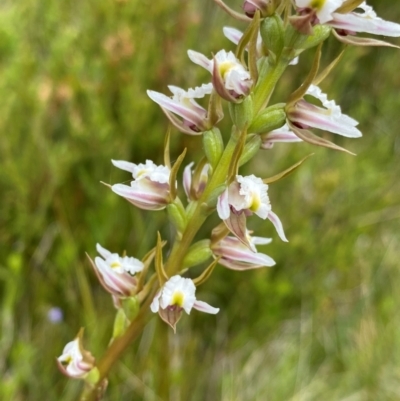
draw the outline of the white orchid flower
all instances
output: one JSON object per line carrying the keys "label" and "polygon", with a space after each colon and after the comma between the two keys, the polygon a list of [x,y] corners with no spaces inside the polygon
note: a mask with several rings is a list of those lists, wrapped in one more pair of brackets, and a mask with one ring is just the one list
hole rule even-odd
{"label": "white orchid flower", "polygon": [[[159,104],[171,122],[182,132],[192,135],[198,135],[207,130],[208,129],[207,110],[198,104],[195,99],[200,99],[207,95],[211,94],[213,86],[210,82],[194,89],[190,88],[186,91],[176,86],[169,85],[168,87],[173,95],[172,98],[161,93],[149,90],[147,92],[148,96],[155,102]],[[182,121],[181,121],[169,112],[171,112],[182,118]]]}
{"label": "white orchid flower", "polygon": [[165,208],[169,202],[169,193],[170,187],[169,183],[170,169],[162,165],[157,166],[151,161],[147,159],[146,164],[136,164],[124,161],[118,161],[112,160],[114,166],[132,173],[134,179],[129,186],[124,184],[116,184],[111,187],[112,191],[123,197],[136,206],[142,209],[149,210],[160,210]]}
{"label": "white orchid flower", "polygon": [[205,302],[197,300],[195,295],[196,287],[192,280],[176,275],[170,278],[163,286],[152,301],[150,308],[153,313],[159,313],[160,317],[175,330],[176,325],[180,318],[183,310],[189,315],[193,308],[202,312],[212,314],[216,314],[219,312],[219,308],[214,308]]}
{"label": "white orchid flower", "polygon": [[237,101],[238,98],[248,95],[252,86],[252,82],[250,74],[232,52],[227,52],[223,50],[220,51],[210,60],[202,54],[188,49],[188,55],[192,62],[199,65],[209,71],[212,75],[212,80],[214,88],[221,97],[229,101]]}
{"label": "white orchid flower", "polygon": [[324,130],[350,138],[357,138],[362,136],[362,134],[356,127],[359,123],[352,118],[341,112],[341,108],[332,100],[329,101],[326,94],[322,93],[321,89],[315,85],[311,85],[306,94],[314,97],[321,101],[323,108],[312,104],[303,99],[300,100],[288,110],[287,115],[289,121],[299,127],[304,128],[312,127]]}
{"label": "white orchid flower", "polygon": [[278,216],[272,210],[268,194],[268,185],[263,183],[262,179],[252,175],[243,177],[237,174],[235,181],[231,183],[227,189],[219,196],[217,204],[217,211],[219,216],[225,223],[232,233],[247,246],[256,253],[254,245],[249,240],[247,236],[246,221],[246,216],[254,213],[263,219],[269,219],[273,224],[280,238],[286,242],[288,241],[285,235],[282,224]]}
{"label": "white orchid flower", "polygon": [[95,271],[101,283],[106,290],[118,298],[128,297],[134,295],[137,289],[137,281],[135,274],[140,272],[143,270],[144,264],[139,260],[133,257],[126,256],[122,257],[116,253],[112,253],[97,243],[96,248],[98,252],[102,257],[95,257],[94,263]]}
{"label": "white orchid flower", "polygon": [[83,329],[81,329],[76,338],[72,341],[66,344],[63,350],[62,355],[57,358],[58,367],[62,373],[71,378],[83,379],[87,376],[90,371],[94,368],[95,364],[95,359],[90,352],[83,349],[82,343]]}

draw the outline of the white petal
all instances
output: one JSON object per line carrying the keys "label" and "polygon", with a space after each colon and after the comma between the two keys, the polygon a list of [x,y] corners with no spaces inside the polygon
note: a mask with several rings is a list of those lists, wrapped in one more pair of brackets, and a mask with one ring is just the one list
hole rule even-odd
{"label": "white petal", "polygon": [[130,162],[118,160],[111,160],[113,165],[118,168],[129,172],[133,173],[134,169],[136,168],[136,164]]}
{"label": "white petal", "polygon": [[213,62],[208,59],[207,57],[200,53],[195,51],[189,50],[187,51],[188,55],[191,61],[200,66],[206,69],[212,74],[212,70]]}
{"label": "white petal", "polygon": [[153,313],[157,313],[159,310],[159,300],[161,293],[161,289],[156,295],[153,300],[150,306],[151,310]]}
{"label": "white petal", "polygon": [[226,38],[227,38],[232,42],[235,44],[238,44],[240,40],[243,35],[243,33],[239,30],[235,28],[229,27],[223,27],[223,32]]}
{"label": "white petal", "polygon": [[388,36],[393,37],[400,37],[400,24],[395,23],[388,21],[382,19],[377,17],[376,18],[364,17],[363,14],[355,13],[351,13],[345,14],[333,13],[333,19],[328,23],[333,27],[339,29],[343,29],[348,31],[359,32],[363,32],[371,34]]}
{"label": "white petal", "polygon": [[107,259],[107,257],[111,256],[112,253],[106,249],[101,246],[101,245],[97,243],[96,245],[96,249],[101,256],[105,259]]}
{"label": "white petal", "polygon": [[218,198],[217,207],[217,211],[218,215],[221,220],[226,220],[229,218],[230,214],[230,210],[228,196],[228,187]]}
{"label": "white petal", "polygon": [[190,199],[191,177],[192,179],[192,167],[194,164],[194,162],[192,162],[186,166],[183,173],[183,185],[185,193],[188,199]]}
{"label": "white petal", "polygon": [[268,217],[268,218],[273,224],[279,236],[283,241],[288,242],[288,241],[285,235],[282,224],[279,218],[274,212],[270,211]]}
{"label": "white petal", "polygon": [[220,309],[219,308],[215,308],[205,302],[197,300],[196,300],[193,306],[195,309],[200,311],[203,312],[211,314],[216,314],[218,313]]}

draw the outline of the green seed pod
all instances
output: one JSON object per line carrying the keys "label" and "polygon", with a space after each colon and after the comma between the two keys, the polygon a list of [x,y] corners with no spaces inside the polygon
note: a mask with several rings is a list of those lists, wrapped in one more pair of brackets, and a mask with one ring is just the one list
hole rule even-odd
{"label": "green seed pod", "polygon": [[312,47],[314,47],[328,38],[331,32],[331,27],[330,27],[326,25],[316,25],[313,29],[313,35],[307,37],[307,39],[298,47],[303,50],[308,49]]}
{"label": "green seed pod", "polygon": [[235,125],[240,131],[244,130],[252,123],[253,115],[253,102],[251,96],[247,96],[241,103],[229,103],[229,109],[232,120]]}
{"label": "green seed pod", "polygon": [[186,227],[187,221],[186,214],[184,209],[180,201],[176,198],[175,202],[168,205],[166,209],[168,214],[168,216],[171,222],[179,233],[182,233]]}
{"label": "green seed pod", "polygon": [[210,239],[206,239],[197,242],[190,247],[184,259],[183,264],[183,268],[189,268],[204,262],[212,256],[212,252],[210,246]]}
{"label": "green seed pod", "polygon": [[239,167],[246,163],[254,157],[260,148],[261,144],[261,139],[259,135],[248,135],[248,138],[246,143],[242,154],[239,160]]}
{"label": "green seed pod", "polygon": [[267,108],[261,113],[257,116],[251,125],[248,129],[248,133],[254,133],[259,134],[266,133],[283,126],[286,120],[286,114],[284,110],[285,104],[279,104]]}
{"label": "green seed pod", "polygon": [[115,317],[113,329],[113,333],[112,338],[114,339],[124,334],[125,330],[127,326],[127,320],[124,309],[120,308],[121,309],[118,309]]}
{"label": "green seed pod", "polygon": [[278,15],[275,14],[270,17],[264,19],[260,26],[260,33],[264,44],[268,50],[274,54],[275,58],[278,58],[280,55],[284,46],[284,37],[285,31],[282,20]]}
{"label": "green seed pod", "polygon": [[123,299],[122,302],[123,309],[125,313],[126,318],[130,321],[132,321],[137,315],[139,311],[139,302],[138,298],[136,296]]}
{"label": "green seed pod", "polygon": [[213,168],[217,166],[223,152],[224,148],[223,140],[220,132],[218,128],[214,127],[211,130],[204,132],[202,136],[203,138],[203,143],[204,149],[207,159]]}

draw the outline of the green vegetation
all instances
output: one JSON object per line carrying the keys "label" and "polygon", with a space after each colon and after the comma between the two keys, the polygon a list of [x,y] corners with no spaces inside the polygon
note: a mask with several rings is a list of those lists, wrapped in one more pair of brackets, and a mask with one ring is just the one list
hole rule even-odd
{"label": "green vegetation", "polygon": [[[109,295],[101,288],[85,257],[85,251],[94,256],[96,241],[110,249],[141,257],[153,246],[156,231],[163,226],[163,239],[169,234],[165,212],[152,213],[138,210],[100,184],[122,182],[127,176],[111,165],[110,158],[141,162],[148,158],[160,162],[167,123],[161,111],[146,95],[146,88],[166,92],[168,83],[188,88],[209,80],[207,73],[190,62],[185,54],[188,48],[209,54],[231,46],[222,34],[222,25],[242,27],[227,17],[209,0],[181,1],[99,0],[63,1],[3,0],[0,6],[0,185],[2,197],[0,211],[0,399],[13,401],[76,400],[82,383],[64,378],[56,369],[55,358],[81,327],[85,327],[85,347],[99,358],[111,335],[114,310]],[[202,299],[222,309],[217,318],[194,313],[181,320],[176,335],[163,323],[154,319],[120,363],[114,368],[105,400],[159,401],[169,385],[170,400],[277,401],[341,400],[352,401],[387,401],[400,399],[400,318],[399,220],[400,216],[399,51],[395,49],[351,48],[321,87],[359,122],[364,138],[350,141],[336,136],[330,139],[358,154],[354,157],[304,144],[279,144],[269,151],[261,151],[251,163],[252,172],[267,177],[287,168],[309,153],[316,153],[294,174],[269,188],[273,208],[282,220],[290,243],[281,243],[271,224],[249,220],[258,235],[273,236],[274,242],[262,249],[277,261],[276,267],[241,273],[217,267],[212,279],[200,290]],[[313,54],[303,54],[309,61],[286,72],[276,95],[279,102],[304,79]],[[177,157],[183,146],[189,147],[186,161],[194,160],[202,140],[174,132],[172,139],[172,156]],[[389,0],[371,1],[382,18],[400,22],[400,9]],[[339,52],[342,46],[331,37],[324,47],[326,60]],[[64,320],[57,324],[48,321],[48,309],[57,306],[63,310]]]}

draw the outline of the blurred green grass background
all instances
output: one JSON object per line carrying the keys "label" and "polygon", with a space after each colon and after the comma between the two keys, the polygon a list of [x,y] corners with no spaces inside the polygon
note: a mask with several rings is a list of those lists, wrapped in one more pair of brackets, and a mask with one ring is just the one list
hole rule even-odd
{"label": "blurred green grass background", "polygon": [[[163,139],[167,124],[161,110],[146,97],[146,88],[166,92],[168,83],[188,88],[210,80],[206,73],[189,62],[185,50],[189,48],[209,54],[232,45],[222,36],[222,25],[245,27],[229,19],[209,0],[182,1],[95,0],[66,1],[3,0],[0,5],[0,186],[2,195],[0,213],[0,399],[18,401],[33,400],[77,400],[81,383],[67,380],[56,369],[55,358],[83,325],[86,329],[85,344],[96,357],[100,357],[111,335],[114,310],[108,294],[101,288],[84,257],[86,251],[94,255],[96,241],[109,249],[140,257],[153,246],[156,230],[162,227],[165,239],[169,234],[165,212],[153,213],[137,210],[102,186],[99,181],[114,183],[125,181],[128,177],[111,166],[110,158],[141,162],[148,158],[161,163]],[[399,221],[400,215],[399,50],[351,48],[322,87],[346,112],[359,121],[364,138],[351,141],[336,136],[333,140],[358,154],[354,157],[302,144],[276,145],[273,150],[261,152],[244,170],[264,177],[279,172],[311,152],[316,154],[295,174],[269,188],[274,211],[281,217],[290,243],[280,242],[270,224],[252,218],[251,225],[258,235],[274,237],[274,243],[262,249],[277,261],[276,267],[243,273],[217,268],[211,280],[199,290],[201,298],[222,309],[216,318],[194,313],[180,322],[176,336],[155,318],[113,371],[105,400],[141,400],[306,401],[310,400],[381,401],[400,400],[400,324]],[[287,71],[275,96],[281,102],[306,76],[313,54],[305,54],[300,64]],[[175,132],[171,142],[174,158],[185,145],[190,150],[186,160],[199,160],[201,141]],[[382,18],[400,22],[400,7],[389,0],[371,1]],[[340,45],[332,39],[324,47],[324,63],[340,51]],[[65,317],[61,323],[51,323],[47,317],[52,306],[61,308]],[[241,0],[229,2],[239,10]]]}

